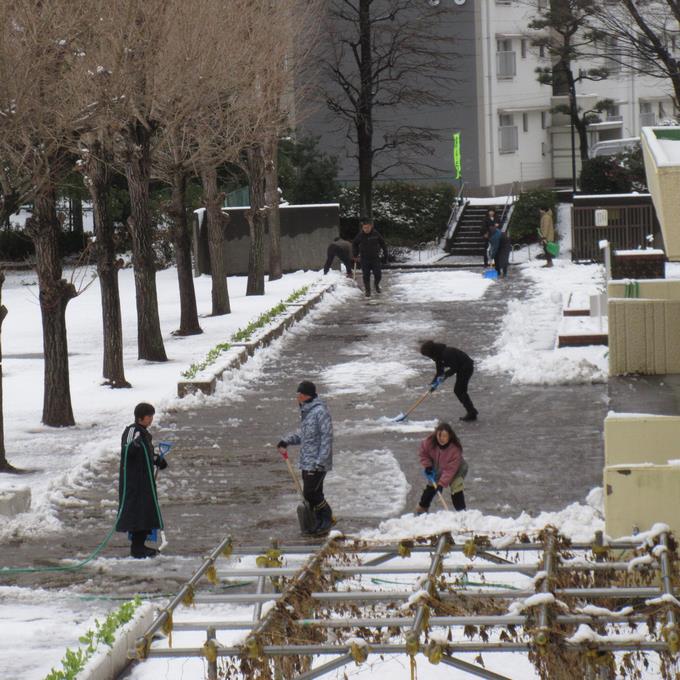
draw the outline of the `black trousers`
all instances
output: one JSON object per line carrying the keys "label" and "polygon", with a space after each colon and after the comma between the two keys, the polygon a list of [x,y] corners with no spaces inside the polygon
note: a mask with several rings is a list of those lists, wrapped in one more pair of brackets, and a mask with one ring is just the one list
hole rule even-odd
{"label": "black trousers", "polygon": [[[429,484],[423,491],[420,502],[420,506],[428,510],[436,494],[436,488]],[[466,509],[464,494],[462,490],[451,495],[451,499],[455,510],[460,511]]]}
{"label": "black trousers", "polygon": [[327,253],[327,258],[324,267],[324,274],[327,274],[331,268],[335,257],[338,257],[345,267],[347,273],[351,273],[352,269],[352,264],[346,250],[333,243],[328,246]]}
{"label": "black trousers", "polygon": [[370,278],[372,272],[376,286],[380,283],[382,274],[381,269],[381,263],[379,258],[374,258],[370,259],[361,259],[361,265],[362,273],[365,289],[370,292]]}
{"label": "black trousers", "polygon": [[477,415],[478,411],[476,410],[468,393],[468,385],[474,370],[474,364],[471,359],[469,362],[460,367],[456,374],[456,379],[454,387],[454,393],[467,412],[471,414]]}
{"label": "black trousers", "polygon": [[305,499],[310,505],[314,509],[321,505],[325,504],[325,499],[323,491],[323,485],[326,474],[326,471],[308,471],[302,470],[303,486],[303,495]]}

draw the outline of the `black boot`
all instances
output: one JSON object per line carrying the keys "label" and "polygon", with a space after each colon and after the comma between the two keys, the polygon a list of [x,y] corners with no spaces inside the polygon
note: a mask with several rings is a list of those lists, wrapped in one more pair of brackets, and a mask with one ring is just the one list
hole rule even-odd
{"label": "black boot", "polygon": [[317,520],[317,522],[312,534],[316,536],[323,536],[329,533],[332,526],[332,510],[325,500],[314,508],[314,510]]}
{"label": "black boot", "polygon": [[473,421],[477,420],[478,411],[472,411],[468,412],[465,416],[460,418],[461,421],[467,421],[465,422]]}
{"label": "black boot", "polygon": [[145,541],[148,534],[148,531],[138,531],[132,532],[131,555],[133,558],[138,559],[152,558],[158,555],[158,551],[145,545]]}
{"label": "black boot", "polygon": [[377,294],[381,294],[381,289],[378,283],[376,281],[375,286],[375,290]]}

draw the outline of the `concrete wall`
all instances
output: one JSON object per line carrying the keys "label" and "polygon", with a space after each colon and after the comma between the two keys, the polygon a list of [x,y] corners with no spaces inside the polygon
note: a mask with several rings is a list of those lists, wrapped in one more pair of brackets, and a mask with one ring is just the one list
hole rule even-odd
{"label": "concrete wall", "polygon": [[631,299],[610,299],[608,303],[609,353],[609,375],[621,375],[633,373],[654,374],[680,373],[680,301]]}
{"label": "concrete wall", "polygon": [[[680,261],[680,225],[677,220],[680,213],[680,193],[677,189],[680,178],[680,140],[661,140],[657,138],[653,128],[643,128],[641,136],[641,142],[648,186],[662,230],[666,253],[669,260]],[[680,127],[667,127],[661,129],[667,131],[680,131]]]}
{"label": "concrete wall", "polygon": [[[680,280],[656,279],[641,279],[637,281],[639,288],[639,299],[645,299],[672,300],[680,300]],[[626,281],[615,280],[608,283],[608,296],[611,298],[625,298]]]}
{"label": "concrete wall", "polygon": [[664,416],[645,414],[609,414],[604,421],[605,466],[624,465],[638,463],[651,463],[657,465],[666,465],[670,459],[680,459],[680,416]]}
{"label": "concrete wall", "polygon": [[607,535],[613,538],[630,535],[637,529],[641,531],[649,530],[655,523],[662,522],[668,524],[672,532],[676,534],[680,531],[680,465],[665,465],[661,466],[614,466],[606,468],[604,473],[605,497],[605,528]]}
{"label": "concrete wall", "polygon": [[[302,269],[318,269],[322,268],[326,258],[327,247],[339,233],[339,203],[338,204],[282,206],[280,210],[281,232],[282,267],[285,273]],[[224,252],[227,271],[229,275],[246,275],[248,270],[248,258],[250,242],[248,224],[245,218],[247,207],[225,209],[230,219],[224,230]],[[210,268],[207,246],[207,229],[205,223],[205,211],[200,211],[197,215],[197,221],[194,226],[194,253],[196,265],[195,270],[196,274],[210,274]],[[265,272],[268,272],[269,250],[269,233],[266,227],[265,234]]]}
{"label": "concrete wall", "polygon": [[631,534],[636,527],[642,532],[658,522],[666,522],[676,534],[680,529],[680,466],[668,462],[680,459],[680,417],[639,414],[609,414],[604,423],[605,457],[604,480],[606,533],[613,537]]}

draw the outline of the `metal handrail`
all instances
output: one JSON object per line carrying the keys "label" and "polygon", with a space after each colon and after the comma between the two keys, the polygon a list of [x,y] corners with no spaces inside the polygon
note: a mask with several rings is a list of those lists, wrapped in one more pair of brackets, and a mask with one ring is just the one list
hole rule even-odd
{"label": "metal handrail", "polygon": [[456,196],[454,199],[450,215],[447,221],[447,225],[444,238],[448,240],[453,236],[453,232],[462,212],[463,209],[467,202],[464,196],[467,183],[464,180],[459,188]]}
{"label": "metal handrail", "polygon": [[[507,232],[510,217],[516,198],[519,194],[520,183],[516,180],[511,183],[510,193],[506,197],[506,201],[502,211],[500,220],[502,232]],[[506,221],[506,212],[507,214],[507,224]]]}

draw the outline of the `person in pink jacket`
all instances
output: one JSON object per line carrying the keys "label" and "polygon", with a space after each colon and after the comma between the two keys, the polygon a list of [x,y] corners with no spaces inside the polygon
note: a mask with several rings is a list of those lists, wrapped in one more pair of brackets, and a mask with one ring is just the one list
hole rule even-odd
{"label": "person in pink jacket", "polygon": [[427,513],[436,493],[442,493],[444,488],[450,487],[453,506],[458,511],[466,509],[462,482],[467,469],[467,465],[464,460],[461,442],[449,424],[443,422],[438,424],[433,433],[421,442],[419,453],[420,462],[424,469],[425,476],[436,482],[436,488],[431,482],[423,491],[420,502],[416,510],[416,514]]}

